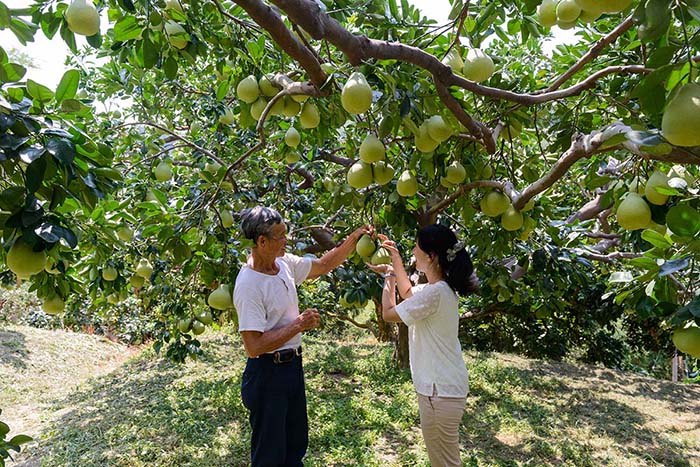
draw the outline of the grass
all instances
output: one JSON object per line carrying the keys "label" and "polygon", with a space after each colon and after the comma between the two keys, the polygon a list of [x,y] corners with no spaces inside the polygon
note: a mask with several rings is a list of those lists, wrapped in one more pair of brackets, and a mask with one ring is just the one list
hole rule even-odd
{"label": "grass", "polygon": [[[124,347],[89,336],[15,326],[0,332],[0,406],[14,432],[23,429],[38,440],[23,453],[15,466],[125,466],[133,467],[198,466],[247,466],[249,435],[246,412],[239,398],[240,379],[245,360],[239,337],[222,333],[207,333],[204,359],[178,366],[158,357],[148,348],[135,355]],[[681,385],[594,367],[530,360],[511,355],[466,353],[472,388],[463,420],[461,439],[464,466],[620,466],[700,466],[700,387]],[[305,337],[305,362],[311,431],[306,466],[428,466],[420,432],[417,404],[408,372],[393,367],[390,346],[377,344],[359,334],[343,339],[324,338],[318,334]]]}

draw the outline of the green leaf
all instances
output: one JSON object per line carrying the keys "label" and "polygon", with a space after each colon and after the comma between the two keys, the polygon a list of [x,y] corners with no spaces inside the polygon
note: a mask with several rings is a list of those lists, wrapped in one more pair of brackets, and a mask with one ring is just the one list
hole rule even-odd
{"label": "green leaf", "polygon": [[18,64],[14,63],[6,63],[0,67],[0,80],[4,83],[16,82],[20,80],[24,76],[26,72],[26,68]]}
{"label": "green leaf", "polygon": [[46,158],[41,157],[29,164],[26,170],[26,183],[25,183],[28,193],[34,193],[40,188],[43,182],[47,164]]}
{"label": "green leaf", "polygon": [[72,69],[65,72],[56,90],[56,101],[60,103],[65,99],[71,99],[75,97],[80,81],[80,74],[78,70]]}
{"label": "green leaf", "polygon": [[686,204],[680,204],[669,209],[669,210],[666,216],[666,222],[669,229],[677,235],[691,237],[695,236],[700,230],[700,212]]}
{"label": "green leaf", "polygon": [[140,38],[144,29],[137,23],[136,17],[128,15],[130,16],[125,16],[116,22],[114,26],[114,40],[117,41],[122,42]]}
{"label": "green leaf", "polygon": [[643,23],[638,26],[637,33],[639,38],[645,41],[651,42],[657,39],[668,30],[671,17],[671,0],[649,0],[644,4],[644,14]]}
{"label": "green leaf", "polygon": [[217,88],[216,96],[218,100],[223,100],[226,96],[229,90],[229,88],[230,84],[228,80],[223,80],[219,85]]}
{"label": "green leaf", "polygon": [[674,245],[663,235],[651,229],[647,229],[642,232],[642,238],[646,241],[650,243],[657,248],[667,249]]}
{"label": "green leaf", "polygon": [[640,257],[629,260],[629,264],[648,270],[652,270],[656,271],[660,268],[655,259],[647,257]]}
{"label": "green leaf", "polygon": [[20,435],[22,434],[14,436],[11,440],[10,438],[9,443],[15,446],[19,446],[22,444],[24,444],[33,440],[34,439],[26,435]]}
{"label": "green leaf", "polygon": [[58,160],[66,165],[70,165],[73,161],[76,151],[74,144],[70,140],[59,138],[51,138],[46,145],[46,149]]}
{"label": "green leaf", "polygon": [[177,78],[178,65],[176,61],[172,57],[168,57],[164,64],[164,71],[167,78],[171,80]]}
{"label": "green leaf", "polygon": [[54,97],[54,93],[48,88],[30,79],[28,79],[26,84],[28,93],[33,99],[38,101],[43,104],[51,101]]}
{"label": "green leaf", "polygon": [[154,44],[146,34],[143,40],[142,44],[142,48],[144,67],[148,69],[153,68],[157,63],[160,57],[160,51]]}

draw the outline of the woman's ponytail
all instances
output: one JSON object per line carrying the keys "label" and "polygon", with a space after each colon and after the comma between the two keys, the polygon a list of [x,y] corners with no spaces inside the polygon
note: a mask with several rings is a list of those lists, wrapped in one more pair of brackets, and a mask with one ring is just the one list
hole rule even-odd
{"label": "woman's ponytail", "polygon": [[479,282],[474,270],[472,261],[463,243],[459,241],[453,231],[447,227],[440,224],[433,224],[419,229],[417,241],[419,247],[426,253],[437,255],[439,264],[443,273],[445,281],[458,294],[464,296],[477,292]]}

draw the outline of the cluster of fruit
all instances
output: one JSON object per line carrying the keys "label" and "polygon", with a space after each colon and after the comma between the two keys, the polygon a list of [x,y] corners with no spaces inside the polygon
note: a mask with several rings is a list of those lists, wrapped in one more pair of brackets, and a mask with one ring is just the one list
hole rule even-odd
{"label": "cluster of fruit", "polygon": [[562,29],[569,29],[574,27],[578,21],[585,23],[590,23],[596,20],[604,13],[611,14],[619,13],[628,8],[632,0],[543,0],[537,10],[538,22],[545,27],[551,27],[556,25]]}
{"label": "cluster of fruit", "polygon": [[663,234],[666,234],[666,227],[653,222],[651,210],[648,203],[661,206],[667,203],[669,196],[663,192],[670,188],[669,180],[673,178],[679,178],[689,187],[693,187],[695,183],[694,177],[682,166],[672,166],[668,174],[655,170],[644,185],[635,177],[629,185],[629,190],[625,195],[616,212],[618,224],[626,230],[651,229],[656,230]]}
{"label": "cluster of fruit", "polygon": [[374,239],[369,235],[365,233],[358,241],[356,245],[356,253],[364,260],[374,265],[387,264],[391,264],[391,256],[388,250],[382,247],[378,247]]}
{"label": "cluster of fruit", "polygon": [[480,200],[480,208],[483,213],[490,217],[496,217],[500,216],[501,226],[508,231],[515,231],[521,229],[528,220],[524,234],[526,239],[534,227],[529,220],[530,218],[523,215],[523,212],[527,212],[534,208],[534,200],[530,200],[520,212],[514,208],[509,198],[504,194],[499,191],[491,191]]}

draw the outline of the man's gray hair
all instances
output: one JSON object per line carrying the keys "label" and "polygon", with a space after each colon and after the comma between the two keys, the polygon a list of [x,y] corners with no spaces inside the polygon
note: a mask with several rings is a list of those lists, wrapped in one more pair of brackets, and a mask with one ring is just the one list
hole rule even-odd
{"label": "man's gray hair", "polygon": [[245,237],[256,242],[260,235],[269,236],[274,225],[279,224],[283,222],[282,216],[274,209],[262,206],[255,206],[255,207],[243,210],[241,213],[241,229]]}

